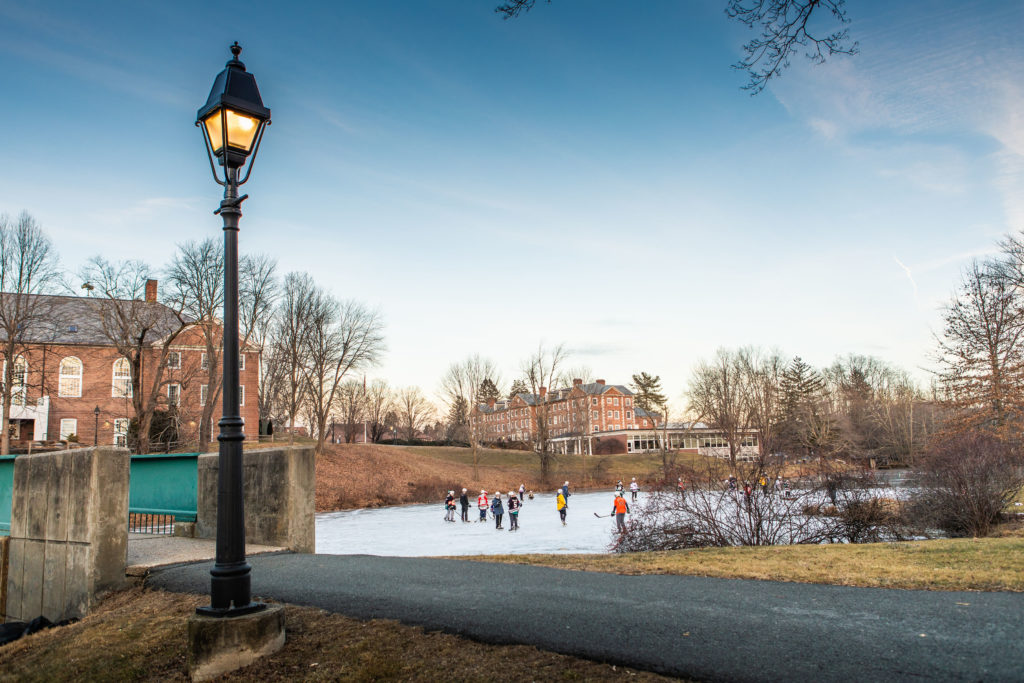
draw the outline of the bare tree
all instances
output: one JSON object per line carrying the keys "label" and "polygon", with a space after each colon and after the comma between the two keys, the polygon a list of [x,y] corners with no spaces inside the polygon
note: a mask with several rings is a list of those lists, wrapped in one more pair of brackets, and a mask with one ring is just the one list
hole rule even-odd
{"label": "bare tree", "polygon": [[26,344],[45,334],[52,319],[51,300],[43,296],[55,288],[60,277],[57,255],[49,238],[35,220],[24,211],[14,222],[5,215],[0,217],[0,333],[3,337],[0,347],[4,359],[2,378],[2,416],[0,420],[0,454],[7,455],[10,451],[10,417],[12,403],[18,399],[22,404],[26,401],[27,360],[24,356]]}
{"label": "bare tree", "polygon": [[365,392],[365,406],[366,416],[369,426],[371,441],[375,443],[379,442],[387,430],[387,416],[394,411],[394,393],[384,379],[375,379],[370,384]]}
{"label": "bare tree", "polygon": [[[204,452],[212,439],[212,418],[219,401],[223,374],[221,363],[223,344],[223,330],[220,321],[224,305],[224,254],[222,244],[209,237],[201,242],[190,242],[180,245],[167,270],[169,290],[168,298],[173,306],[195,321],[205,347],[205,366],[201,368],[207,390],[206,403],[202,406],[199,421],[199,449]],[[275,263],[265,256],[250,257],[244,256],[240,259],[239,276],[240,347],[244,350],[257,332],[265,334],[276,292]]]}
{"label": "bare tree", "polygon": [[743,383],[743,375],[736,354],[724,348],[719,349],[711,362],[700,361],[693,373],[688,388],[691,411],[704,417],[712,427],[722,431],[728,443],[730,463],[735,468],[738,449],[741,443],[741,432],[747,425],[747,411],[746,390]]}
{"label": "bare tree", "polygon": [[271,331],[271,343],[274,374],[279,385],[280,407],[289,425],[289,443],[294,442],[295,420],[303,406],[307,387],[303,372],[307,359],[307,339],[310,329],[306,322],[310,314],[316,286],[311,277],[304,273],[289,273],[284,279],[282,298],[277,310],[276,319]]}
{"label": "bare tree", "polygon": [[746,347],[739,350],[736,357],[738,369],[743,376],[741,384],[746,390],[743,398],[746,403],[746,426],[757,430],[760,459],[764,462],[769,456],[777,451],[779,427],[783,419],[782,377],[786,363],[778,351],[774,351],[766,353],[754,347]]}
{"label": "bare tree", "polygon": [[550,450],[549,395],[548,389],[553,389],[562,367],[569,357],[563,343],[548,349],[541,343],[535,352],[524,361],[521,367],[524,379],[536,400],[534,416],[536,428],[534,447],[540,461],[542,481],[548,482],[553,456]]}
{"label": "bare tree", "polygon": [[726,11],[728,17],[759,31],[760,35],[742,46],[746,55],[733,68],[747,71],[750,80],[744,88],[754,94],[759,93],[790,64],[790,57],[800,48],[807,49],[806,58],[819,65],[834,55],[855,55],[858,51],[858,43],[850,43],[848,29],[844,28],[821,34],[813,30],[815,26],[822,26],[823,22],[812,23],[812,18],[818,19],[826,10],[839,25],[849,24],[844,0],[728,0]]}
{"label": "bare tree", "polygon": [[410,441],[416,438],[416,433],[434,417],[433,407],[418,387],[412,386],[404,389],[399,392],[395,402],[400,429],[404,431],[406,439]]}
{"label": "bare tree", "polygon": [[343,431],[345,443],[354,443],[362,421],[365,417],[364,393],[362,384],[358,380],[351,379],[343,382],[337,389],[337,408],[343,422]]}
{"label": "bare tree", "polygon": [[317,287],[313,294],[308,315],[305,322],[308,328],[305,340],[306,362],[303,369],[307,390],[307,396],[317,437],[317,453],[322,452],[326,437],[326,425],[334,405],[339,385],[351,370],[372,366],[378,361],[384,350],[383,324],[379,314],[352,300],[338,302]]}
{"label": "bare tree", "polygon": [[478,445],[480,440],[481,428],[479,417],[473,414],[479,407],[479,391],[485,379],[490,378],[499,383],[496,365],[489,359],[483,358],[478,354],[473,354],[461,362],[451,364],[441,380],[441,393],[450,407],[461,399],[469,407],[469,438],[473,456],[474,478],[478,478]]}
{"label": "bare tree", "polygon": [[[753,39],[743,46],[745,57],[733,67],[747,72],[751,80],[743,88],[754,94],[759,93],[790,64],[790,57],[800,48],[807,48],[806,57],[814,63],[822,63],[835,54],[856,55],[859,44],[850,42],[848,29],[830,30],[820,35],[813,28],[823,25],[819,16],[827,10],[834,22],[844,25],[849,23],[844,0],[727,0],[725,13],[728,17],[760,32],[760,36]],[[496,7],[494,11],[508,20],[531,11],[538,0],[507,0]]]}
{"label": "bare tree", "polygon": [[[98,256],[89,260],[81,272],[82,279],[92,285],[98,296],[91,299],[104,336],[128,363],[129,377],[125,378],[120,388],[122,395],[131,406],[136,418],[137,436],[134,446],[138,453],[149,451],[149,435],[154,413],[158,406],[166,404],[163,389],[166,385],[165,371],[170,348],[184,329],[192,322],[174,302],[145,301],[146,283],[151,277],[150,269],[144,262],[134,261],[113,264]],[[153,356],[152,368],[147,366],[147,353]]]}

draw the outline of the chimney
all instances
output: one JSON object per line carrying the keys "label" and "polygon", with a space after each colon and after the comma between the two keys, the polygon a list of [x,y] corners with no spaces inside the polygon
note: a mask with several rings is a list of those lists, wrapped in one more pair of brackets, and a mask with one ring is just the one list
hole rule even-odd
{"label": "chimney", "polygon": [[583,381],[582,379],[576,378],[577,379],[573,379],[573,384],[574,386],[578,386],[582,385]]}
{"label": "chimney", "polygon": [[496,402],[495,398],[491,397],[487,399],[487,403],[488,407],[493,408],[494,408]]}
{"label": "chimney", "polygon": [[157,302],[157,293],[158,281],[154,279],[147,279],[145,287],[145,302]]}
{"label": "chimney", "polygon": [[539,394],[541,398],[545,397],[547,392],[547,388],[543,386],[539,388]]}
{"label": "chimney", "polygon": [[604,379],[597,379],[596,382],[598,384],[604,386],[606,383]]}

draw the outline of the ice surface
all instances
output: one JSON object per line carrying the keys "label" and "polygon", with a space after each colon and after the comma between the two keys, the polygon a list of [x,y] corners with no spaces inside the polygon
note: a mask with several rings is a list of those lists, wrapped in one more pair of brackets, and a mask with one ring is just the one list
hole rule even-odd
{"label": "ice surface", "polygon": [[[455,523],[444,522],[444,503],[353,510],[318,514],[316,521],[316,550],[324,554],[367,554],[391,556],[425,556],[524,553],[605,553],[613,539],[613,518],[595,518],[594,513],[609,515],[612,509],[614,492],[582,493],[570,495],[566,526],[562,526],[555,504],[554,490],[548,494],[536,494],[534,499],[525,501],[519,515],[520,531],[510,532],[507,511],[503,521],[504,530],[496,530],[489,512],[487,522],[461,523],[457,509]],[[475,505],[476,495],[471,495],[470,520],[480,518]]]}

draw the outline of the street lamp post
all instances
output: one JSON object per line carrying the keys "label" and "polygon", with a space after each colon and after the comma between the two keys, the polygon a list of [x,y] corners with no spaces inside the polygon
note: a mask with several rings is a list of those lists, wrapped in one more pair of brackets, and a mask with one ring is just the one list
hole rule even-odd
{"label": "street lamp post", "polygon": [[101,411],[98,405],[94,409],[94,416],[95,420],[94,431],[94,447],[98,446],[98,419]]}
{"label": "street lamp post", "polygon": [[[196,609],[201,616],[232,617],[264,609],[265,604],[251,602],[251,568],[245,557],[244,505],[242,479],[242,443],[244,439],[244,420],[240,417],[239,390],[238,276],[238,235],[241,204],[248,195],[238,196],[238,187],[248,180],[266,126],[270,121],[270,110],[264,106],[255,80],[238,58],[241,48],[236,41],[230,48],[233,57],[216,78],[206,104],[198,111],[196,124],[202,130],[214,179],[224,187],[224,197],[216,213],[222,216],[225,248],[223,336],[223,414],[220,422],[218,472],[216,561],[211,573],[211,605]],[[249,167],[242,176],[247,159]]]}

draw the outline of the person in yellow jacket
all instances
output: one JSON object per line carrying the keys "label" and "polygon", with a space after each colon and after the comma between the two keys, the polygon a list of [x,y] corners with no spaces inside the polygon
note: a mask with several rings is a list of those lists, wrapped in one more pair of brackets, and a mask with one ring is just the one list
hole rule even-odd
{"label": "person in yellow jacket", "polygon": [[625,515],[630,511],[627,503],[621,492],[617,492],[613,504],[613,512],[619,533],[625,533],[626,529],[625,521]]}
{"label": "person in yellow jacket", "polygon": [[561,488],[556,489],[556,507],[559,513],[560,518],[563,525],[566,525],[566,520],[567,506],[565,497]]}

